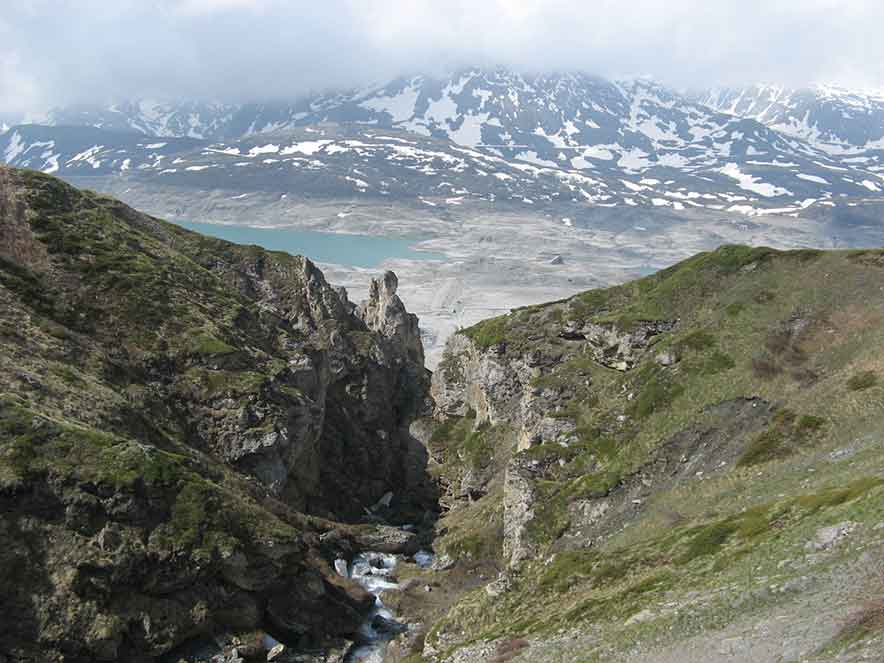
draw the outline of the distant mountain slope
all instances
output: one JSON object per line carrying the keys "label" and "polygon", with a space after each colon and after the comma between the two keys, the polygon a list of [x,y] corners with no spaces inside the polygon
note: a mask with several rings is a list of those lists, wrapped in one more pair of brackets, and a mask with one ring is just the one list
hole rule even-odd
{"label": "distant mountain slope", "polygon": [[[8,163],[63,174],[115,175],[134,170],[141,176],[197,182],[214,181],[219,188],[246,181],[248,187],[314,195],[350,194],[432,199],[435,204],[461,199],[506,200],[525,205],[562,201],[593,205],[667,206],[676,209],[696,207],[753,214],[768,213],[797,214],[808,207],[884,195],[884,167],[873,147],[880,138],[873,120],[854,112],[824,134],[865,143],[834,149],[814,132],[797,130],[781,115],[758,111],[763,101],[734,100],[726,93],[688,97],[645,79],[615,82],[583,74],[524,75],[505,69],[468,69],[439,80],[421,75],[359,90],[318,95],[294,103],[229,105],[217,104],[134,102],[103,108],[56,109],[46,120],[62,133],[19,125],[0,138],[0,152]],[[74,147],[65,124],[141,132],[158,140],[82,133]]]}
{"label": "distant mountain slope", "polygon": [[56,126],[92,126],[113,131],[137,132],[152,136],[170,138],[174,137],[211,138],[221,134],[231,121],[237,110],[237,106],[194,102],[163,102],[146,100],[120,102],[106,107],[83,105],[52,109],[44,117],[31,118],[34,123]]}
{"label": "distant mountain slope", "polygon": [[[792,89],[767,85],[758,85],[744,88],[712,90],[696,95],[697,101],[724,113],[754,119],[783,134],[797,137],[834,156],[884,151],[884,91],[859,91],[828,85],[820,85],[803,89]],[[851,163],[863,163],[861,159],[852,159]]]}

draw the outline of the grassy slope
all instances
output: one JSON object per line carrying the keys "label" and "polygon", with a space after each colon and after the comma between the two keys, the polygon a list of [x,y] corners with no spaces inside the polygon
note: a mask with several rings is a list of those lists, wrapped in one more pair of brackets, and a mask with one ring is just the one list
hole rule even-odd
{"label": "grassy slope", "polygon": [[[579,439],[567,447],[549,443],[525,452],[550,467],[535,485],[541,497],[529,530],[543,552],[513,575],[509,590],[495,598],[481,589],[468,595],[437,624],[431,637],[443,649],[486,639],[528,637],[538,641],[516,660],[602,660],[618,652],[669,648],[690,636],[803,599],[796,588],[809,573],[825,578],[827,572],[853,563],[883,534],[874,527],[884,520],[884,454],[882,414],[884,407],[884,252],[785,252],[724,246],[641,280],[490,320],[464,331],[480,348],[505,343],[505,357],[535,350],[554,360],[536,384],[564,394],[559,416],[575,419]],[[616,493],[679,432],[713,426],[709,405],[755,395],[773,404],[775,413],[758,433],[735,437],[721,469],[656,487],[631,516],[614,521],[592,546],[575,531],[570,505]],[[639,320],[679,320],[676,331],[663,335],[639,365],[625,373],[602,368],[557,335],[564,321],[588,319],[627,330]],[[884,593],[884,580],[868,562],[869,586],[856,586],[839,607],[831,633],[816,633],[817,644],[830,638],[836,650],[844,644],[836,633],[846,614],[861,604],[865,591]],[[844,521],[859,523],[845,545],[813,558],[803,548],[819,527]],[[658,366],[652,356],[665,349],[675,350],[681,360],[673,367]],[[554,635],[575,630],[586,636],[556,646]],[[627,618],[644,610],[653,616],[625,626]]]}
{"label": "grassy slope", "polygon": [[[241,399],[260,392],[262,385],[285,369],[278,329],[260,324],[257,303],[240,296],[219,274],[206,268],[208,261],[234,264],[262,251],[256,247],[240,247],[185,231],[173,225],[132,212],[117,201],[87,192],[79,192],[56,179],[27,171],[13,171],[22,196],[30,206],[29,220],[37,249],[46,248],[49,264],[36,269],[0,258],[0,335],[2,339],[0,391],[7,393],[9,402],[60,422],[139,439],[174,452],[192,454],[181,414],[165,406],[156,395],[161,385],[196,401],[225,396]],[[271,254],[275,260],[294,263],[297,259],[285,254]]]}

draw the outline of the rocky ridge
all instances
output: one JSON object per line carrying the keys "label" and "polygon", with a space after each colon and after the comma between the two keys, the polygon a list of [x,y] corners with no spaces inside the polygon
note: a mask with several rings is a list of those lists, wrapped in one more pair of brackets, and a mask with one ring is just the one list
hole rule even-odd
{"label": "rocky ridge", "polygon": [[390,273],[375,283],[363,317],[308,259],[205,238],[137,212],[112,199],[77,190],[51,177],[2,167],[0,179],[0,495],[5,548],[0,558],[3,574],[0,654],[13,661],[156,660],[238,637],[241,644],[265,634],[289,643],[288,656],[325,646],[343,650],[374,601],[368,593],[335,573],[330,561],[373,544],[404,551],[414,534],[364,524],[366,509],[393,491],[392,511],[419,519],[436,503],[423,477],[427,460],[407,431],[412,419],[424,411],[428,385],[416,323],[395,295],[395,276]]}

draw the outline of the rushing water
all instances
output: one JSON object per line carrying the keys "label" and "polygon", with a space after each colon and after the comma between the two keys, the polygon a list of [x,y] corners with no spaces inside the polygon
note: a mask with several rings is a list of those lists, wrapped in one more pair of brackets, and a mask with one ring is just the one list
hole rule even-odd
{"label": "rushing water", "polygon": [[[365,552],[355,557],[348,571],[349,577],[375,596],[374,607],[359,630],[356,642],[346,656],[344,663],[383,663],[389,642],[406,629],[405,625],[397,621],[394,615],[383,603],[381,596],[385,590],[399,588],[394,574],[396,567],[403,557],[396,555],[373,552]],[[424,550],[414,554],[414,561],[422,568],[428,568],[433,562],[433,554]],[[340,567],[338,571],[347,571]]]}
{"label": "rushing water", "polygon": [[177,220],[177,224],[200,233],[240,244],[257,245],[269,250],[283,251],[295,255],[304,255],[315,261],[364,268],[375,268],[387,259],[431,260],[444,260],[444,255],[413,248],[420,239],[359,235],[303,230],[291,228],[263,228],[240,225],[227,225]]}

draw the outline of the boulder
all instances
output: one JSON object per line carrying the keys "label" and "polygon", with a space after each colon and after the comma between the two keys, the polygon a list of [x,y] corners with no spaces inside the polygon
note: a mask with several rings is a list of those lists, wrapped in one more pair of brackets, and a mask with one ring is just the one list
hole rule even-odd
{"label": "boulder", "polygon": [[377,615],[372,619],[371,626],[373,630],[380,634],[389,635],[399,634],[407,630],[407,626],[391,619],[388,619],[380,615]]}
{"label": "boulder", "polygon": [[390,554],[412,554],[418,550],[419,546],[416,534],[396,527],[381,525],[360,527],[353,535],[354,545],[357,550],[368,550]]}
{"label": "boulder", "polygon": [[836,546],[850,535],[856,527],[856,523],[849,521],[845,521],[834,525],[820,528],[816,531],[814,539],[805,543],[805,549],[811,551],[821,551],[830,549]]}
{"label": "boulder", "polygon": [[661,352],[656,355],[655,360],[659,365],[668,367],[673,365],[679,361],[677,354],[672,350],[666,350]]}
{"label": "boulder", "polygon": [[334,562],[334,567],[336,571],[340,576],[345,578],[349,577],[349,573],[348,564],[346,560],[341,558],[337,558]]}
{"label": "boulder", "polygon": [[273,647],[267,654],[267,662],[274,661],[280,658],[284,655],[286,651],[286,646],[281,643]]}

